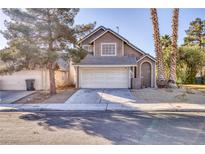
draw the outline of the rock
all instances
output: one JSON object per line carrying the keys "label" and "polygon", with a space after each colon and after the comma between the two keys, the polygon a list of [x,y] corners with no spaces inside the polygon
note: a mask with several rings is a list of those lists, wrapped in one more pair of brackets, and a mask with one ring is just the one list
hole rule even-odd
{"label": "rock", "polygon": [[192,89],[188,89],[187,87],[186,92],[188,94],[195,94],[195,93]]}
{"label": "rock", "polygon": [[169,82],[168,85],[169,88],[174,88],[174,89],[178,88],[176,84],[174,83]]}

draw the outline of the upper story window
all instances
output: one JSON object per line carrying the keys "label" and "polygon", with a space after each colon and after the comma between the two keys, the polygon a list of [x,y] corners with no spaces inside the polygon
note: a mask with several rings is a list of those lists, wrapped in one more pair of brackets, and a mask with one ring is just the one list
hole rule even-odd
{"label": "upper story window", "polygon": [[87,51],[89,52],[93,52],[93,49],[91,45],[83,45],[82,48]]}
{"label": "upper story window", "polygon": [[101,43],[101,56],[116,56],[116,43]]}

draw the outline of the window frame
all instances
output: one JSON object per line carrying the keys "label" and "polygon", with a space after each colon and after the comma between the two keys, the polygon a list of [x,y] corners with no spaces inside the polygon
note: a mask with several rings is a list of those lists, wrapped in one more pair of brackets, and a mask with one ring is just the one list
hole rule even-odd
{"label": "window frame", "polygon": [[[117,48],[116,50],[117,46],[116,43],[101,43],[101,56],[116,56],[117,54],[116,52]],[[115,47],[115,52],[114,50],[115,53],[111,55],[105,54],[103,54],[103,49],[102,51],[103,45],[114,45]]]}

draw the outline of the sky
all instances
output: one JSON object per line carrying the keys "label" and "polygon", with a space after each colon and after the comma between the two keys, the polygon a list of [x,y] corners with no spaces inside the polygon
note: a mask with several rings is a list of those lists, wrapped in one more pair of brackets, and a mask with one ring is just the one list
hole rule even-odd
{"label": "sky", "polygon": [[[96,22],[96,28],[101,25],[105,27],[110,28],[115,31],[117,31],[116,25],[119,27],[119,34],[124,37],[136,46],[142,50],[154,56],[155,56],[154,48],[152,24],[150,16],[150,9],[125,9],[121,8],[105,9],[95,8],[97,9],[87,8],[82,8],[78,14],[75,19],[75,24],[84,24],[89,23]],[[191,21],[198,17],[205,21],[205,9],[180,9],[179,20],[179,29],[178,36],[179,34],[178,45],[183,44],[183,39],[186,35],[185,30],[187,30]],[[159,26],[161,35],[167,34],[171,35],[172,9],[158,9]],[[4,21],[6,17],[0,10],[0,29],[5,29],[4,25]],[[6,41],[0,34],[0,49],[6,46]]]}

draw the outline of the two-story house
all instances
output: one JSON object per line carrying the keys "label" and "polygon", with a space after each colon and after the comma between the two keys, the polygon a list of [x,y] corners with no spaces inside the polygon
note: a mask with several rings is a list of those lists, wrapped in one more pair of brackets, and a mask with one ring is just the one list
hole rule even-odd
{"label": "two-story house", "polygon": [[155,58],[136,47],[123,37],[117,33],[110,29],[100,26],[92,32],[80,40],[79,44],[89,53],[81,62],[75,65],[75,72],[76,70],[75,81],[76,87],[81,88],[138,88],[155,87],[156,83],[155,74],[155,70],[156,62]]}

